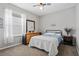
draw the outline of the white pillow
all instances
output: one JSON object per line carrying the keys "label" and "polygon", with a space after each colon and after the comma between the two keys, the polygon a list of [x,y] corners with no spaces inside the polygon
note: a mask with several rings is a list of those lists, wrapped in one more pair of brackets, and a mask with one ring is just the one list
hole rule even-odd
{"label": "white pillow", "polygon": [[53,33],[44,33],[44,35],[49,36],[53,36],[57,34]]}
{"label": "white pillow", "polygon": [[57,36],[61,36],[61,34],[57,33],[56,34]]}

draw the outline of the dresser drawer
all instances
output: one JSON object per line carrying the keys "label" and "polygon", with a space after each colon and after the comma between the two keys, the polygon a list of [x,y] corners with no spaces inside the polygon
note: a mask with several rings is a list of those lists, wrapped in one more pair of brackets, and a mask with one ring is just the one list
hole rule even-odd
{"label": "dresser drawer", "polygon": [[40,32],[27,32],[26,35],[26,42],[28,45],[29,41],[30,43],[31,37],[35,36],[40,35]]}
{"label": "dresser drawer", "polygon": [[31,38],[31,35],[27,35],[26,38],[29,39]]}
{"label": "dresser drawer", "polygon": [[40,34],[32,34],[31,37],[39,35]]}
{"label": "dresser drawer", "polygon": [[31,36],[32,35],[26,35],[26,42],[29,43]]}

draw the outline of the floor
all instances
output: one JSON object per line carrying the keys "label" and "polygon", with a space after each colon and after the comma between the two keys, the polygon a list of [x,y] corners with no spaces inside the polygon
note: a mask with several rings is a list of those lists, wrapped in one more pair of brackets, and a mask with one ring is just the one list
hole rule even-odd
{"label": "floor", "polygon": [[[48,54],[48,53],[42,50],[40,50],[36,48],[29,48],[28,46],[22,45],[18,45],[18,46],[10,48],[5,49],[0,51],[0,56],[47,56]],[[75,46],[61,45],[60,45],[58,49],[59,51],[58,55],[56,56],[77,56],[78,55],[76,49],[76,47]]]}
{"label": "floor", "polygon": [[64,44],[60,45],[61,46],[57,49],[59,50],[58,56],[78,56],[77,49],[76,51],[76,46],[62,45]]}

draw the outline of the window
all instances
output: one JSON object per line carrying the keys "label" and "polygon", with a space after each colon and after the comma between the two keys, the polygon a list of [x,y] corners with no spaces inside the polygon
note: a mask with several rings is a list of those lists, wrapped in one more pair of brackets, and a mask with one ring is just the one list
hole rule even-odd
{"label": "window", "polygon": [[22,33],[22,27],[21,16],[16,14],[13,14],[12,23],[13,30],[13,34],[14,36],[19,35],[23,34]]}

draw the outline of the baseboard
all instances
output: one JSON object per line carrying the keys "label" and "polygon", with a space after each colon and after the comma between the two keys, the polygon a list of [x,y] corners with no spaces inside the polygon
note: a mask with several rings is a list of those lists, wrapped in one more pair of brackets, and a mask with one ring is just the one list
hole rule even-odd
{"label": "baseboard", "polygon": [[12,47],[22,44],[20,43],[12,45],[6,47],[0,48],[0,50],[1,50]]}
{"label": "baseboard", "polygon": [[77,46],[76,48],[78,53],[78,57],[79,55],[79,48]]}

